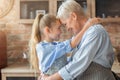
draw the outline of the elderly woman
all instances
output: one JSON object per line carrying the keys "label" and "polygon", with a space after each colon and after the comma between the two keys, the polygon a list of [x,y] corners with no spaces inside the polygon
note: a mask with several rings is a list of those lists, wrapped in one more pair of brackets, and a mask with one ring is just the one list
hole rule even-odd
{"label": "elderly woman", "polygon": [[[71,61],[65,66],[56,73],[50,76],[44,76],[44,79],[47,80],[115,80],[115,79],[111,71],[111,69],[114,59],[114,54],[113,50],[108,34],[105,30],[101,24],[96,24],[92,26],[91,26],[84,34],[81,41],[78,46],[74,49]],[[66,28],[72,30],[72,31],[74,35],[78,34],[86,23],[87,22],[91,19],[87,18],[83,11],[81,7],[76,1],[72,0],[66,0],[59,8],[57,16],[58,16],[63,24],[66,25]]]}

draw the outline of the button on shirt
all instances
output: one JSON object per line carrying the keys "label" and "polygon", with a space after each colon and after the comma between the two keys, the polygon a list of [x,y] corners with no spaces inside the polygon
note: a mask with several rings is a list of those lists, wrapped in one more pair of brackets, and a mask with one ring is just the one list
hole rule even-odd
{"label": "button on shirt", "polygon": [[88,67],[91,63],[91,62],[95,62],[107,68],[111,68],[114,60],[114,54],[113,50],[108,34],[105,30],[102,25],[98,24],[91,26],[85,33],[83,36],[81,41],[79,45],[77,46],[76,51],[73,56],[71,61],[64,67],[58,72],[63,79],[66,80],[72,80],[77,77],[77,76],[82,74]]}
{"label": "button on shirt", "polygon": [[37,44],[36,49],[39,62],[39,69],[44,73],[45,72],[51,67],[55,60],[61,57],[65,54],[71,51],[72,49],[70,43],[71,40],[65,40],[67,41],[59,42],[48,42],[44,41]]}

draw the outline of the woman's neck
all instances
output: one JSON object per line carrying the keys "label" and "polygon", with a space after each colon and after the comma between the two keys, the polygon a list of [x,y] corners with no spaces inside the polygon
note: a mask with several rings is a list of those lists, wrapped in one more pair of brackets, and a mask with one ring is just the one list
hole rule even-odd
{"label": "woman's neck", "polygon": [[83,26],[85,25],[88,20],[87,16],[86,18],[85,16],[82,20]]}
{"label": "woman's neck", "polygon": [[81,21],[80,19],[81,28],[85,27],[84,26],[88,20],[87,16],[86,18],[85,16],[84,19],[83,17]]}

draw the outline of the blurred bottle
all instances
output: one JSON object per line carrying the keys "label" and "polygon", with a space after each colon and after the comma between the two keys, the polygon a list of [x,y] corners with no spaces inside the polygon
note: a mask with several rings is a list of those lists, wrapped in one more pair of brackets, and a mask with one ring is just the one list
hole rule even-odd
{"label": "blurred bottle", "polygon": [[30,19],[34,19],[35,17],[35,16],[33,8],[31,8],[30,11]]}
{"label": "blurred bottle", "polygon": [[28,17],[27,16],[28,6],[25,2],[23,5],[22,3],[21,10],[21,18],[23,19],[27,19]]}
{"label": "blurred bottle", "polygon": [[85,2],[83,2],[83,9],[85,13],[86,15],[87,13],[87,3]]}
{"label": "blurred bottle", "polygon": [[102,18],[105,18],[106,17],[105,13],[102,13]]}

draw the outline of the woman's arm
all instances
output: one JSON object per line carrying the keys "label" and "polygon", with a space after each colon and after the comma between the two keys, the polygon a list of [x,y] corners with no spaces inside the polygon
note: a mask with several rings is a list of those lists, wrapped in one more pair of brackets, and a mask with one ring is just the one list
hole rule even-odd
{"label": "woman's arm", "polygon": [[84,25],[83,29],[72,39],[71,43],[71,47],[74,48],[78,45],[81,40],[82,37],[87,29],[91,26],[100,22],[100,18],[94,18],[92,19]]}
{"label": "woman's arm", "polygon": [[61,76],[60,77],[59,73],[55,73],[54,75],[48,76],[43,74],[42,76],[41,74],[41,78],[37,80],[63,80]]}
{"label": "woman's arm", "polygon": [[[53,80],[51,79],[56,80],[62,80],[62,78],[67,79],[72,79],[71,75],[72,76],[78,76],[78,72],[80,74],[82,74],[82,71],[85,71],[88,67],[91,62],[96,54],[97,50],[99,49],[100,45],[101,42],[99,42],[103,40],[99,40],[103,38],[102,37],[101,35],[103,34],[99,35],[99,33],[95,33],[95,31],[92,32],[88,35],[87,35],[85,40],[84,41],[82,45],[84,46],[75,53],[79,55],[73,56],[76,58],[74,59],[69,63],[68,62],[67,67],[63,67],[60,71],[48,77],[46,77],[46,80]],[[78,64],[81,63],[82,60],[84,64],[81,66]],[[95,43],[99,43],[99,45],[97,44]],[[89,51],[88,49],[89,47]],[[81,54],[83,55],[80,55]],[[65,77],[66,76],[68,77]]]}

